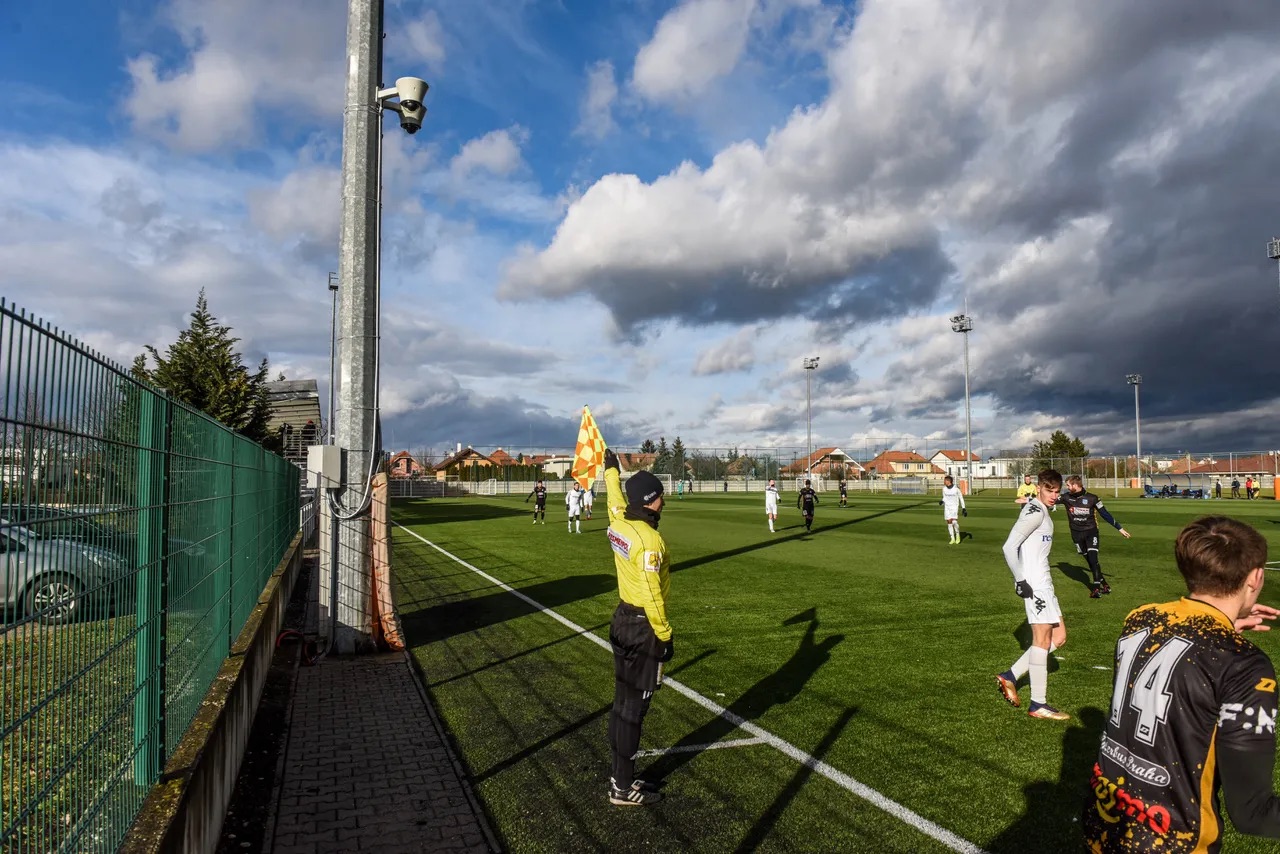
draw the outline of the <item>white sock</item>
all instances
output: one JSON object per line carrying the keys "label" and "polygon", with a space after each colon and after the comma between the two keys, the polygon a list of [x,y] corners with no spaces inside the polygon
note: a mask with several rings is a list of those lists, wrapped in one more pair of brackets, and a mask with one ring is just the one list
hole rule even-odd
{"label": "white sock", "polygon": [[580,521],[575,521],[575,528],[577,532],[580,532]]}
{"label": "white sock", "polygon": [[951,524],[953,535],[956,539],[959,539],[960,531],[958,521],[953,521]]}
{"label": "white sock", "polygon": [[1009,672],[1014,676],[1014,680],[1017,681],[1023,678],[1028,673],[1031,661],[1031,651],[1035,647],[1029,647],[1017,661],[1009,668]]}
{"label": "white sock", "polygon": [[1029,650],[1031,655],[1029,673],[1030,671],[1031,698],[1032,702],[1042,704],[1046,703],[1048,649],[1032,646]]}

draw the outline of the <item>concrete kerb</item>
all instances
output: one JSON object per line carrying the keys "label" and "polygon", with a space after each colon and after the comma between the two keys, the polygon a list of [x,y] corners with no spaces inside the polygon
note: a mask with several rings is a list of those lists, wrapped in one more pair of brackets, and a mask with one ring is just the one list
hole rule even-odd
{"label": "concrete kerb", "polygon": [[190,725],[168,762],[159,782],[153,787],[119,851],[125,854],[160,852],[213,852],[216,848],[272,658],[275,639],[283,623],[289,598],[303,562],[302,532],[298,532],[270,578]]}

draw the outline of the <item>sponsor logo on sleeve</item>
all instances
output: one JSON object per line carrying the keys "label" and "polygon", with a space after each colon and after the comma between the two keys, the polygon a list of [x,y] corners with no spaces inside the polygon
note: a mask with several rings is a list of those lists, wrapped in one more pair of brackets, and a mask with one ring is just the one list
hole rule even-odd
{"label": "sponsor logo on sleeve", "polygon": [[609,528],[607,532],[608,539],[614,552],[625,558],[629,559],[631,548],[631,544],[629,540],[612,528]]}
{"label": "sponsor logo on sleeve", "polygon": [[1265,733],[1274,733],[1277,716],[1277,708],[1273,707],[1269,710],[1260,706],[1256,707],[1245,705],[1241,703],[1224,703],[1220,708],[1217,727],[1225,729],[1227,724],[1231,723],[1246,731],[1260,734]]}
{"label": "sponsor logo on sleeve", "polygon": [[661,553],[653,550],[646,550],[644,553],[644,567],[645,571],[654,572],[659,572],[661,567]]}
{"label": "sponsor logo on sleeve", "polygon": [[1269,693],[1275,693],[1277,684],[1275,679],[1267,678],[1262,678],[1255,687],[1254,690]]}

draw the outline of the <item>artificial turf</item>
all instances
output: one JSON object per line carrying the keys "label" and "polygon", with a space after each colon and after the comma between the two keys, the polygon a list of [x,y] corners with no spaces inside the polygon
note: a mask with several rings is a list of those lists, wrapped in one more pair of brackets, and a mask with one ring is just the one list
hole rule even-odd
{"label": "artificial turf", "polygon": [[[1018,657],[1030,634],[1000,550],[1018,509],[1008,495],[971,497],[961,545],[949,546],[936,496],[852,496],[848,509],[824,494],[813,533],[806,534],[785,493],[777,534],[767,530],[761,495],[696,495],[668,502],[660,527],[673,558],[670,611],[677,653],[667,673],[693,690],[989,853],[1080,851],[1079,816],[1110,698],[1114,644],[1126,612],[1142,603],[1173,600],[1184,592],[1172,558],[1172,540],[1185,522],[1212,511],[1250,521],[1270,539],[1280,521],[1277,502],[1105,499],[1134,538],[1126,541],[1104,524],[1100,558],[1115,592],[1099,600],[1088,599],[1086,563],[1076,555],[1060,513],[1051,561],[1069,640],[1050,665],[1048,701],[1074,716],[1068,724],[1030,719],[1023,709],[1012,709],[999,697],[992,677]],[[648,809],[611,807],[605,798],[609,761],[606,725],[614,687],[609,653],[401,529],[393,536],[397,599],[412,653],[501,839],[514,852],[648,851],[936,852],[951,849],[765,743],[640,759],[640,772],[666,780],[664,802]],[[564,511],[553,502],[546,526],[530,524],[529,506],[512,497],[467,498],[401,502],[393,508],[394,521],[603,638],[618,595],[602,506],[578,536],[565,530]],[[736,741],[750,736],[674,690],[660,690],[645,723],[642,750]],[[1225,851],[1272,852],[1275,844],[1227,831]],[[1250,636],[1275,659],[1280,642],[1279,631]],[[1261,601],[1280,605],[1280,596],[1267,587]]]}

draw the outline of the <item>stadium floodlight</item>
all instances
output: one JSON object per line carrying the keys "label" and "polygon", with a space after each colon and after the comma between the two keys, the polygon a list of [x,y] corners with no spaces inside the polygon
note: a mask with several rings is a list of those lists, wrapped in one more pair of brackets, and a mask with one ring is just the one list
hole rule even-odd
{"label": "stadium floodlight", "polygon": [[333,424],[335,395],[334,388],[335,356],[337,320],[337,294],[339,287],[339,273],[330,271],[328,275],[328,288],[331,293],[332,300],[331,321],[331,332],[329,362],[329,393],[328,420],[326,426],[329,444],[333,444],[334,430]]}
{"label": "stadium floodlight", "polygon": [[1139,402],[1139,390],[1144,378],[1140,374],[1127,374],[1126,382],[1134,387],[1135,399],[1135,425],[1136,455],[1135,460],[1140,489],[1143,482],[1141,467],[1140,409]]}
{"label": "stadium floodlight", "polygon": [[973,490],[972,477],[971,421],[970,386],[968,333],[972,331],[973,326],[971,317],[966,314],[961,314],[950,318],[951,327],[955,332],[963,334],[964,351],[965,403],[966,427],[966,481],[967,487],[971,495]]}
{"label": "stadium floodlight", "polygon": [[1272,238],[1268,244],[1268,257],[1274,261],[1280,261],[1280,238]]}
{"label": "stadium floodlight", "polygon": [[803,365],[806,375],[807,421],[808,451],[806,467],[806,477],[811,477],[813,447],[812,446],[812,421],[811,398],[811,383],[812,371],[818,367],[819,357],[804,358]]}

